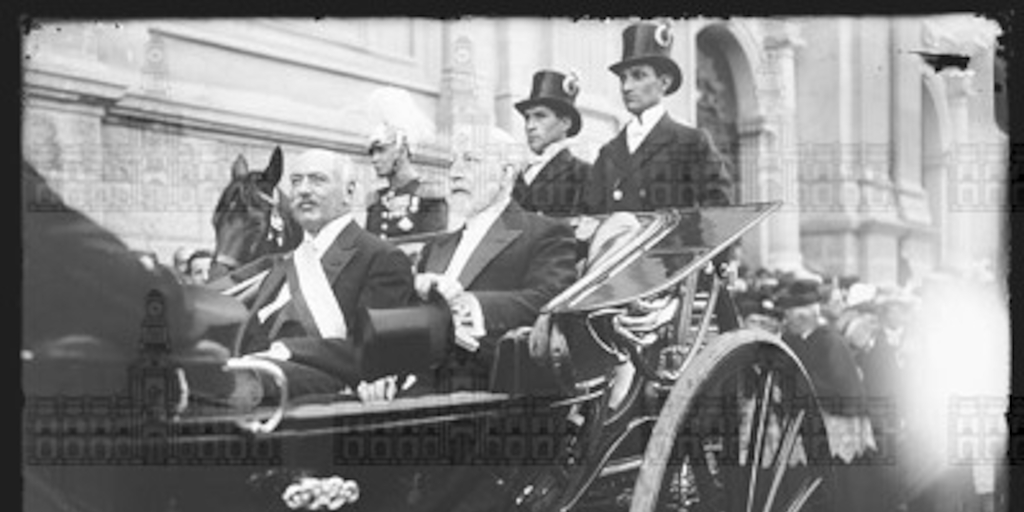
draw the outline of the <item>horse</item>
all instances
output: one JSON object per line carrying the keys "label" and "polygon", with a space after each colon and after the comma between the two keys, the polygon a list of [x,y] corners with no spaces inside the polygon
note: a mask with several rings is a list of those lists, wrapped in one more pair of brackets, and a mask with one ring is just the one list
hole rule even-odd
{"label": "horse", "polygon": [[253,291],[261,278],[272,263],[272,256],[290,251],[298,246],[302,239],[302,229],[291,215],[286,196],[277,187],[283,172],[283,155],[280,147],[276,146],[265,169],[251,172],[243,155],[238,156],[232,166],[232,177],[218,199],[212,218],[216,241],[213,261],[211,265],[209,286],[229,295],[249,294],[245,290]]}

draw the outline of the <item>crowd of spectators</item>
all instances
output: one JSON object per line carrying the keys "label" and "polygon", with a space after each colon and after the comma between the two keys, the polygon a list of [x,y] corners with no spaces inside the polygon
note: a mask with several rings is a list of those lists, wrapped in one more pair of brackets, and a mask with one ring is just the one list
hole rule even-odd
{"label": "crowd of spectators", "polygon": [[[1002,476],[998,470],[1002,463],[954,464],[957,455],[925,444],[923,440],[937,431],[946,436],[957,427],[947,404],[958,396],[1000,395],[1001,357],[1010,357],[1000,351],[1007,338],[998,328],[990,334],[980,327],[1002,325],[1002,320],[993,316],[1005,306],[992,272],[982,265],[964,273],[938,272],[904,285],[867,283],[854,276],[826,276],[803,272],[785,272],[741,268],[731,285],[734,300],[745,327],[759,328],[780,336],[795,352],[819,389],[847,372],[829,355],[827,363],[819,364],[800,346],[821,344],[825,336],[811,336],[794,310],[815,301],[812,320],[820,330],[831,332],[848,354],[859,382],[859,398],[871,427],[861,433],[870,438],[862,452],[844,458],[847,463],[868,467],[865,489],[871,489],[869,509],[900,511],[929,510],[1000,510]],[[967,374],[996,383],[987,389],[958,389],[951,382]],[[975,330],[948,337],[949,325],[970,325]],[[944,446],[954,446],[960,441],[946,437]]]}

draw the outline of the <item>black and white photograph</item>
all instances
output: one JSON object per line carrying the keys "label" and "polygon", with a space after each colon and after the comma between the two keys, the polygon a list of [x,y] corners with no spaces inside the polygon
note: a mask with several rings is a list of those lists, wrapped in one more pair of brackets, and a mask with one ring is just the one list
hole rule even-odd
{"label": "black and white photograph", "polygon": [[510,16],[390,17],[309,16],[21,18],[21,498],[24,512],[239,512],[304,510],[510,512],[1011,512],[1010,467],[1021,462],[1019,399],[1011,394],[1011,215],[1017,200],[1008,100],[1009,17],[988,13],[938,11],[932,14],[609,17]]}

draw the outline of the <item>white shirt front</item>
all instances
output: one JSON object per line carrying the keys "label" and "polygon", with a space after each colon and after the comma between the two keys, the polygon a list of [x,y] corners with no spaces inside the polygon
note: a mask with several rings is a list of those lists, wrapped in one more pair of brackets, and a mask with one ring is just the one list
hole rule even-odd
{"label": "white shirt front", "polygon": [[[303,244],[312,243],[317,258],[322,258],[331,245],[353,218],[351,214],[347,213],[329,222],[315,235],[304,232]],[[286,283],[281,288],[275,300],[262,308],[257,313],[258,320],[262,323],[274,313],[286,305],[291,299],[289,287]]]}
{"label": "white shirt front", "polygon": [[666,113],[664,106],[659,103],[642,112],[639,117],[634,117],[626,124],[626,141],[630,153],[633,154],[642,143],[653,128]]}
{"label": "white shirt front", "polygon": [[[444,274],[454,279],[458,279],[469,259],[489,229],[510,203],[511,197],[507,195],[497,202],[490,205],[480,212],[470,217],[465,223],[460,241]],[[467,283],[462,283],[464,287]]]}
{"label": "white shirt front", "polygon": [[560,152],[568,146],[568,138],[549,144],[540,155],[537,155],[535,159],[531,159],[530,165],[523,173],[523,180],[528,185],[532,184],[543,168]]}

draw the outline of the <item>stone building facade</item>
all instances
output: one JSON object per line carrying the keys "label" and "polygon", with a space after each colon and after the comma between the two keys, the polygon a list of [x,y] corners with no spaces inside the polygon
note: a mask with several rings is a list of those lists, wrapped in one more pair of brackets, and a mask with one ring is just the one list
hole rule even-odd
{"label": "stone building facade", "polygon": [[[275,144],[283,147],[286,159],[309,147],[331,148],[352,156],[368,188],[378,186],[365,153],[365,140],[375,120],[366,100],[377,88],[391,86],[406,90],[443,136],[414,150],[414,161],[443,195],[447,145],[463,124],[494,124],[523,141],[523,123],[512,104],[528,95],[532,73],[543,68],[574,71],[580,76],[583,129],[575,141],[575,152],[590,161],[627,119],[610,65],[621,57],[621,31],[631,20],[575,20],[551,18],[381,19],[250,19],[41,22],[23,38],[23,153],[69,200],[141,250],[153,251],[166,263],[177,246],[212,247],[211,211],[239,153],[254,167],[264,166]],[[856,275],[875,282],[897,281],[902,256],[917,274],[942,265],[958,266],[982,257],[999,262],[1007,137],[995,127],[992,89],[995,28],[967,15],[948,18],[694,18],[673,20],[673,54],[685,75],[681,89],[667,99],[667,108],[675,118],[707,129],[733,164],[740,202],[783,200],[784,208],[743,240],[749,265]],[[972,55],[968,70],[934,72],[910,51],[932,49]]]}

